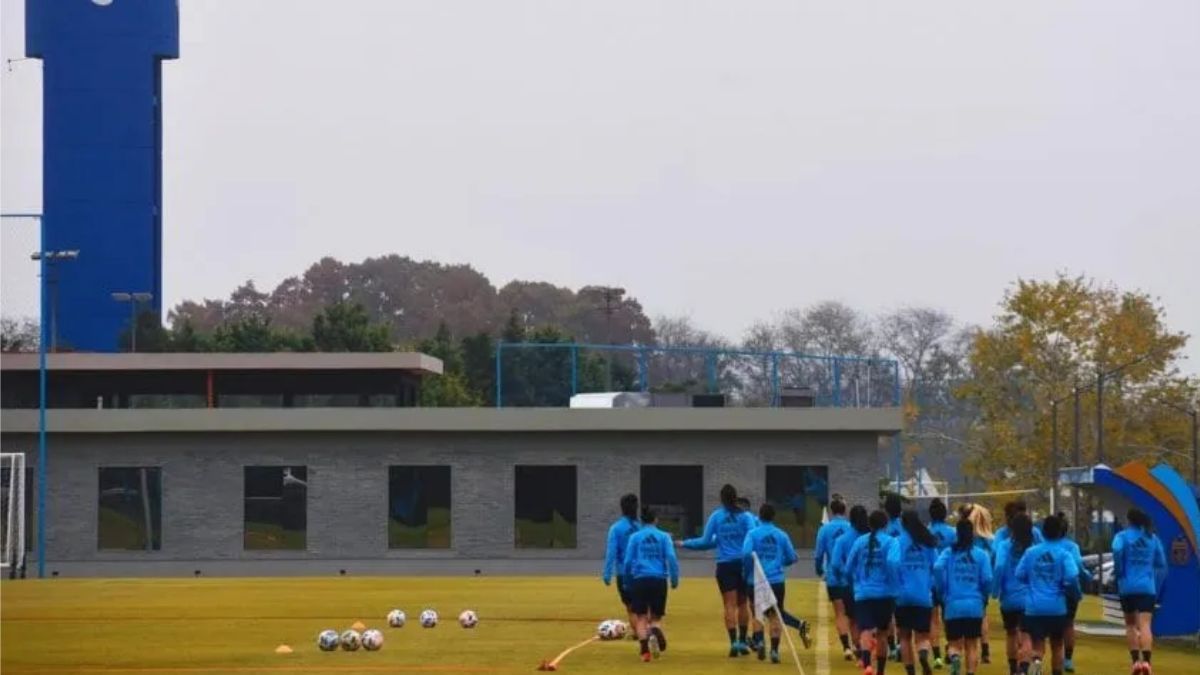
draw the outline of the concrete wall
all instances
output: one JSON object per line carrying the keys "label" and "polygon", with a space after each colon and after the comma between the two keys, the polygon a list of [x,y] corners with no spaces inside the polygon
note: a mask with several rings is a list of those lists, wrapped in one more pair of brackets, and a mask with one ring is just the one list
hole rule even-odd
{"label": "concrete wall", "polygon": [[[767,464],[828,465],[831,492],[840,492],[853,501],[873,502],[877,491],[877,434],[870,432],[800,432],[790,431],[461,433],[327,432],[54,434],[50,441],[48,565],[66,574],[189,573],[195,565],[210,573],[325,573],[339,566],[353,572],[467,571],[479,564],[512,571],[591,571],[603,554],[605,534],[621,494],[639,490],[641,464],[698,464],[704,467],[705,510],[715,507],[719,485],[729,481],[757,502],[764,496]],[[388,465],[441,464],[452,466],[452,550],[388,550],[386,529]],[[307,551],[243,551],[243,466],[288,464],[308,466]],[[517,464],[576,464],[578,491],[578,549],[569,550],[518,550],[513,547],[514,469]],[[162,550],[154,552],[97,550],[98,466],[162,466]],[[4,434],[4,451],[27,450],[33,467],[35,439],[28,434]]]}

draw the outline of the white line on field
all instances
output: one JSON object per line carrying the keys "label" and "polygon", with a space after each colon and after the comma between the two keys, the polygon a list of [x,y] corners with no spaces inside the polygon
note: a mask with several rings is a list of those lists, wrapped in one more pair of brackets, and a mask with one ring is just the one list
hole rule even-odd
{"label": "white line on field", "polygon": [[817,604],[816,665],[816,675],[830,675],[828,618],[830,601],[826,594],[824,583],[818,578],[817,583]]}

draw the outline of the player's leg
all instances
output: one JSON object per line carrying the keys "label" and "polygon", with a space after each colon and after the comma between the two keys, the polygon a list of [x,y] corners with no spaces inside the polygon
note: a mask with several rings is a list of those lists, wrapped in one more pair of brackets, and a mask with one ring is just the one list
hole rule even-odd
{"label": "player's leg", "polygon": [[909,628],[898,625],[897,628],[899,647],[901,655],[901,662],[904,666],[907,675],[914,675],[915,671],[915,658],[913,646],[913,642],[914,636],[913,631]]}
{"label": "player's leg", "polygon": [[942,609],[935,599],[932,615],[930,637],[932,653],[933,653],[933,665],[935,669],[940,669],[943,667],[941,639],[942,635],[942,626],[943,622]]}
{"label": "player's leg", "polygon": [[946,657],[950,665],[951,675],[961,675],[964,655],[964,646],[961,628],[962,620],[954,619],[946,619],[944,623],[946,644]]}
{"label": "player's leg", "polygon": [[667,640],[662,625],[662,619],[665,618],[668,594],[667,579],[657,580],[649,609],[650,619],[649,631],[658,652],[665,652],[667,648]]}
{"label": "player's leg", "polygon": [[1067,602],[1068,609],[1067,616],[1067,621],[1063,636],[1064,646],[1064,657],[1063,668],[1065,672],[1071,673],[1075,672],[1073,660],[1073,656],[1075,645],[1075,630],[1074,626],[1078,605],[1078,600],[1068,599]]}
{"label": "player's leg", "polygon": [[740,566],[725,562],[716,564],[716,580],[722,603],[723,611],[723,619],[730,643],[729,656],[734,657],[741,655],[741,651],[738,639],[738,614],[740,590],[745,583],[741,578]]}
{"label": "player's leg", "polygon": [[838,595],[832,602],[835,615],[835,625],[842,648],[844,657],[848,660],[852,660],[853,656],[850,644],[850,634],[851,628],[845,602],[842,597],[843,589],[839,589],[835,591]]}
{"label": "player's leg", "polygon": [[[1144,664],[1143,672],[1148,673],[1151,671],[1151,654],[1153,646],[1153,636],[1151,627],[1153,615],[1152,611],[1147,611],[1139,611],[1137,614],[1137,624],[1139,636],[1139,645],[1141,652],[1141,659]],[[1149,608],[1153,610],[1154,597],[1147,596]]]}
{"label": "player's leg", "polygon": [[1064,655],[1063,650],[1064,647],[1062,631],[1059,630],[1049,636],[1051,656],[1051,668],[1053,673],[1062,673]]}
{"label": "player's leg", "polygon": [[914,627],[915,648],[916,648],[918,661],[923,675],[931,675],[932,669],[930,661],[930,632],[932,617],[932,609],[926,611],[923,631],[922,626],[918,625]]}
{"label": "player's leg", "polygon": [[989,625],[988,617],[986,612],[987,604],[985,600],[985,611],[981,625],[981,661],[985,664],[990,664],[990,646],[988,637]]}
{"label": "player's leg", "polygon": [[650,605],[649,590],[646,579],[632,579],[630,583],[630,594],[636,622],[634,626],[636,636],[639,642],[639,653],[643,661],[649,661],[651,658],[649,642],[650,614]]}
{"label": "player's leg", "polygon": [[629,637],[630,640],[637,640],[636,631],[632,630],[636,627],[636,613],[633,608],[632,602],[626,580],[623,576],[619,575],[615,577],[615,581],[620,599],[622,604],[626,609],[628,621],[631,631]]}

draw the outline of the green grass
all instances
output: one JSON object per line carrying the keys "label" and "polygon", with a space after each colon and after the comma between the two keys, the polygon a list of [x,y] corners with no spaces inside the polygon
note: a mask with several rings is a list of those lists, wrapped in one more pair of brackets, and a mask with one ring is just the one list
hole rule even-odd
{"label": "green grass", "polygon": [[304,550],[306,545],[306,531],[288,530],[276,524],[249,521],[245,523],[244,536],[244,548],[252,550]]}
{"label": "green grass", "polygon": [[525,519],[515,519],[515,548],[576,548],[576,525],[567,521],[557,512],[553,512],[551,522],[537,522]]}
{"label": "green grass", "polygon": [[451,544],[451,518],[449,508],[443,508],[433,507],[428,509],[427,522],[424,526],[407,526],[389,517],[388,524],[389,548],[449,548]]}
{"label": "green grass", "polygon": [[[5,675],[67,673],[233,673],[530,672],[537,663],[590,636],[598,620],[621,615],[614,591],[591,578],[348,578],[290,579],[25,580],[0,582],[0,669]],[[618,673],[644,667],[647,672],[692,675],[717,672],[795,672],[791,665],[769,666],[748,658],[731,661],[725,657],[726,640],[719,616],[719,599],[708,577],[689,579],[671,596],[666,625],[671,647],[662,660],[648,667],[637,662],[633,642],[591,644],[572,654],[564,663],[564,673]],[[344,629],[356,619],[385,631],[385,649],[376,653],[322,653],[315,648],[314,638],[322,628]],[[1082,637],[1076,655],[1079,675],[1124,673],[1128,657],[1121,639]],[[1200,654],[1194,649],[1161,645],[1155,651],[1156,673],[1200,673]],[[818,587],[811,581],[789,582],[788,608],[814,621]],[[979,673],[1002,675],[1005,668],[997,616],[992,620],[994,662]],[[839,658],[833,629],[829,629],[831,673],[845,675],[858,672]],[[443,623],[433,631],[419,628],[414,619],[426,606],[439,610]],[[382,617],[394,606],[406,610],[411,622],[404,629],[386,629]],[[463,631],[454,620],[463,608],[476,609],[482,621],[476,630]],[[1098,619],[1098,605],[1090,601],[1081,611],[1081,619]],[[274,655],[273,649],[282,642],[296,649],[292,655]],[[812,651],[802,654],[807,673],[815,673]],[[904,673],[895,663],[887,672]]]}

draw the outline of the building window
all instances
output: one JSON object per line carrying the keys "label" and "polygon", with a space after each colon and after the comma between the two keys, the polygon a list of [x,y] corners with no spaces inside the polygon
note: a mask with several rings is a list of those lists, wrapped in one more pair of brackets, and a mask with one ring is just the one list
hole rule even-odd
{"label": "building window", "polygon": [[703,531],[703,467],[698,465],[671,466],[667,465],[643,465],[641,469],[640,485],[641,503],[651,507],[658,513],[658,526],[678,538],[690,538],[698,536]]}
{"label": "building window", "polygon": [[307,466],[251,466],[244,469],[245,486],[244,499],[244,548],[250,550],[302,550],[306,549],[307,509]]}
{"label": "building window", "polygon": [[812,548],[815,544],[816,533],[821,524],[822,511],[828,502],[828,468],[824,466],[780,466],[766,466],[766,500],[776,508],[776,524],[790,535],[795,546],[799,548]]}
{"label": "building window", "polygon": [[576,466],[515,466],[515,547],[520,548],[576,548],[577,492]]}
{"label": "building window", "polygon": [[101,467],[99,471],[98,549],[137,550],[161,550],[161,469],[156,467]]}
{"label": "building window", "polygon": [[388,548],[449,548],[451,544],[451,468],[447,466],[390,466],[389,471],[388,504]]}

